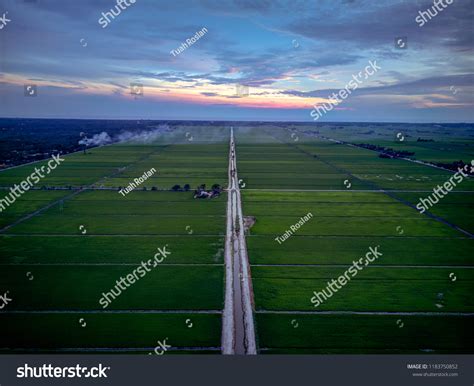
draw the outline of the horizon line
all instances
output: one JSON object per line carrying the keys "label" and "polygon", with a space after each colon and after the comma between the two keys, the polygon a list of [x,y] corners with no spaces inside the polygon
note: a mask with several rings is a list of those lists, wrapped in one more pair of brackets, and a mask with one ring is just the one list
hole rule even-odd
{"label": "horizon line", "polygon": [[105,121],[157,121],[188,122],[232,122],[255,123],[284,123],[307,124],[321,125],[322,124],[336,124],[359,123],[407,124],[438,125],[442,124],[449,125],[461,124],[464,125],[474,124],[474,122],[458,121],[460,122],[431,122],[387,121],[332,121],[321,121],[315,122],[300,120],[302,121],[294,120],[257,120],[247,119],[231,120],[217,119],[183,119],[149,118],[75,118],[53,117],[15,117],[1,116],[0,119],[15,119],[22,120],[20,119],[51,120],[82,120]]}

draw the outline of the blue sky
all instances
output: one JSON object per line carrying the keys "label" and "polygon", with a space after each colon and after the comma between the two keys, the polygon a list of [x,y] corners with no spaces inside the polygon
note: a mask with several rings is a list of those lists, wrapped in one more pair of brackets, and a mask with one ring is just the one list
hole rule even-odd
{"label": "blue sky", "polygon": [[[455,122],[474,122],[473,12],[474,2],[470,0],[456,0],[422,27],[414,20],[421,12],[433,7],[433,1],[357,0],[285,1],[273,0],[217,0],[183,1],[136,0],[135,4],[122,3],[123,11],[104,28],[98,23],[103,13],[115,8],[117,0],[0,0],[0,16],[7,12],[8,23],[0,31],[0,116],[11,117],[245,120],[289,120],[313,122],[310,113],[314,106],[328,102],[332,93],[340,90],[372,60],[382,69],[362,83],[345,101],[318,121]],[[208,32],[177,56],[169,53],[204,28]],[[143,84],[143,96],[130,95],[130,83]],[[25,97],[25,84],[37,85],[37,97]],[[408,37],[407,49],[398,49],[395,45],[395,37]],[[249,96],[236,93],[236,84],[248,86]]]}

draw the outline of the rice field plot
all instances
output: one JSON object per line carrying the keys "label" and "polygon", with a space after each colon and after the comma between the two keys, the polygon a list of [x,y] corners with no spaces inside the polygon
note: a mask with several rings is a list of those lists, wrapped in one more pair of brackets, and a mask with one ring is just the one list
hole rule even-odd
{"label": "rice field plot", "polygon": [[[346,189],[349,177],[347,174],[338,171],[315,158],[309,157],[297,149],[282,144],[265,146],[261,145],[241,144],[237,141],[237,149],[239,177],[245,182],[245,189],[268,189],[315,190]],[[370,189],[372,188],[355,180],[352,184],[354,189]]]}
{"label": "rice field plot", "polygon": [[[160,146],[137,146],[115,145],[88,149],[85,154],[82,152],[61,156],[64,160],[53,170],[49,174],[43,173],[44,177],[37,183],[37,187],[50,186],[58,187],[71,186],[75,187],[88,185],[98,181],[102,178],[116,173],[121,169],[162,149]],[[46,160],[4,170],[0,172],[0,186],[7,187],[26,179],[30,175],[37,169],[41,171],[41,167],[46,166],[49,160]]]}
{"label": "rice field plot", "polygon": [[62,215],[54,215],[46,213],[36,216],[29,221],[18,225],[14,228],[8,230],[7,233],[24,234],[28,234],[55,235],[64,234],[68,235],[79,234],[86,228],[89,235],[150,235],[154,234],[169,235],[181,235],[186,234],[185,227],[191,227],[196,235],[202,235],[223,234],[222,227],[226,221],[224,216],[215,220],[212,218],[207,219],[210,224],[204,224],[205,219],[188,218],[181,216],[180,217],[171,215],[167,217],[161,216],[158,223],[154,217],[149,215],[142,218],[141,215],[134,216],[128,215],[107,215],[102,216],[90,215],[82,215],[69,219]]}
{"label": "rice field plot", "polygon": [[226,145],[222,144],[207,145],[201,144],[174,144],[167,147],[161,152],[152,155],[143,161],[135,163],[132,167],[128,168],[105,182],[104,186],[114,187],[121,186],[127,186],[134,178],[139,177],[145,172],[153,168],[157,171],[139,187],[151,189],[153,187],[162,190],[169,190],[175,185],[179,185],[183,187],[187,184],[192,190],[203,183],[209,188],[216,184],[224,187],[227,182],[227,175],[225,167],[227,161],[228,151]]}
{"label": "rice field plot", "polygon": [[[425,165],[422,165],[399,159],[381,159],[372,152],[364,157],[364,161],[360,161],[360,154],[367,153],[367,150],[334,143],[303,145],[310,152],[320,154],[320,158],[329,162],[335,166],[344,170],[350,170],[353,175],[359,179],[378,188],[389,190],[394,196],[415,206],[422,200],[428,203],[428,196],[432,196],[433,206],[429,205],[428,211],[472,233],[473,227],[473,216],[469,213],[473,202],[474,182],[473,177],[454,177],[454,173]],[[433,194],[434,189],[442,193],[442,198]],[[355,156],[359,157],[357,162],[349,162]]]}
{"label": "rice field plot", "polygon": [[62,353],[92,352],[97,353],[153,354],[158,341],[164,342],[171,346],[166,354],[175,353],[191,354],[200,353],[216,354],[220,348],[220,335],[215,332],[220,330],[221,320],[221,315],[217,313],[202,314],[181,312],[158,313],[148,312],[124,312],[106,313],[93,311],[86,313],[78,311],[65,313],[36,313],[20,312],[1,315],[1,326],[13,332],[3,337],[0,352],[14,353],[18,352],[33,353],[39,352]]}
{"label": "rice field plot", "polygon": [[363,254],[368,245],[383,245],[385,250],[391,251],[382,258],[377,261],[377,265],[398,266],[468,266],[473,265],[472,256],[474,249],[474,240],[470,238],[456,238],[432,237],[426,242],[419,238],[398,236],[390,237],[366,237],[344,236],[331,237],[319,236],[293,236],[280,245],[272,234],[271,236],[251,236],[247,237],[248,250],[251,263],[255,265],[304,265],[348,267]]}
{"label": "rice field plot", "polygon": [[[266,267],[253,267],[252,276],[257,310],[278,311],[314,311],[315,315],[323,311],[382,312],[474,312],[474,302],[470,294],[474,284],[474,272],[473,267],[466,268],[462,267],[450,268],[436,267],[432,268],[404,267],[374,267],[368,266],[358,272],[357,276],[349,275],[350,281],[344,286],[334,287],[335,293],[327,289],[328,283],[344,274],[348,267]],[[323,295],[310,301],[315,295],[314,291],[331,295],[326,299]],[[380,245],[381,259],[390,252]],[[454,286],[450,276],[451,272],[457,278]],[[366,255],[364,250],[360,256]],[[318,306],[318,299],[322,302]]]}
{"label": "rice field plot", "polygon": [[[146,354],[152,352],[159,340],[171,346],[170,353],[216,353],[220,352],[221,312],[223,305],[223,262],[226,194],[212,200],[194,200],[192,192],[133,191],[124,197],[116,191],[86,188],[61,201],[59,191],[41,192],[57,201],[53,206],[0,233],[0,282],[13,300],[0,315],[0,327],[11,332],[0,340],[0,352],[126,352]],[[146,146],[134,156],[134,149],[118,145],[91,150],[108,153],[101,156],[103,161],[112,160],[117,163],[111,168],[106,167],[100,178],[86,178],[95,186],[130,167],[139,170],[142,162],[149,162],[151,156],[166,150],[159,146]],[[169,252],[165,259],[159,250]],[[139,266],[145,274],[137,276]],[[125,154],[122,163],[121,150]],[[180,157],[187,158],[184,151]]]}
{"label": "rice field plot", "polygon": [[[329,142],[320,141],[310,144],[300,145],[299,147],[311,154],[317,156],[320,160],[328,162],[335,167],[349,172],[356,178],[351,178],[351,182],[356,179],[369,185],[373,188],[392,190],[431,190],[438,185],[443,185],[454,174],[448,171],[400,159],[386,159],[378,157],[378,153],[365,149]],[[463,190],[474,190],[474,183],[470,180],[465,180],[461,186]]]}
{"label": "rice field plot", "polygon": [[[133,265],[107,265],[71,266],[33,265],[9,266],[8,271],[0,273],[0,279],[4,287],[9,288],[10,294],[14,300],[9,306],[9,310],[41,310],[45,311],[66,310],[180,310],[217,310],[221,308],[222,276],[222,266],[174,266],[170,264],[156,267],[149,266],[149,272],[132,285],[122,290],[120,295],[115,299],[108,297],[109,305],[104,308],[106,301],[100,302],[102,298],[108,299],[103,294],[116,286],[116,281],[132,272],[140,263]],[[171,254],[167,259],[172,261],[172,253],[178,247],[170,245],[167,249]],[[31,272],[34,278],[29,284],[26,272]],[[148,258],[144,256],[144,261],[153,261],[153,254]],[[25,285],[17,285],[24,281]]]}
{"label": "rice field plot", "polygon": [[[359,177],[362,183],[371,186],[375,191],[358,191],[357,187],[335,191],[288,191],[274,187],[265,191],[244,190],[242,194],[244,215],[252,218],[252,226],[247,231],[247,242],[253,282],[257,334],[261,353],[465,353],[474,351],[469,325],[474,318],[474,304],[469,296],[474,288],[474,239],[442,222],[421,214],[398,194],[418,194],[415,189],[427,190],[434,181],[442,181],[450,173],[400,160],[384,160],[365,150],[316,140],[300,144],[288,143],[288,148],[299,148],[309,161],[322,163],[336,172],[350,177],[351,183]],[[382,255],[318,306],[311,300],[315,291],[327,290],[328,282],[337,279],[375,245]],[[276,237],[281,236],[309,212],[314,216],[295,230],[289,238],[279,242]],[[248,159],[248,168],[252,167],[252,161],[238,153],[239,164]],[[429,175],[429,182],[417,180]],[[392,189],[390,196],[380,189]]]}
{"label": "rice field plot", "polygon": [[[282,235],[309,212],[314,216],[294,233],[298,236],[354,236],[363,237],[376,236],[395,237],[400,235],[396,227],[403,228],[404,235],[430,237],[458,237],[458,232],[433,219],[420,215],[416,210],[397,201],[380,192],[376,193],[359,192],[357,195],[359,200],[365,200],[365,205],[359,201],[351,203],[334,201],[328,198],[329,193],[322,192],[323,197],[318,199],[320,192],[311,192],[313,202],[301,203],[286,200],[293,194],[285,192],[271,193],[272,201],[267,196],[268,192],[251,192],[253,198],[261,196],[259,201],[247,201],[247,195],[244,193],[244,214],[255,217],[255,223],[249,231],[252,236]],[[382,200],[388,198],[389,202],[370,202],[371,198],[378,195],[382,196]],[[278,201],[278,197],[283,197],[283,202]],[[355,197],[355,193],[351,193],[351,197]]]}
{"label": "rice field plot", "polygon": [[456,225],[464,230],[474,234],[474,217],[473,213],[474,205],[474,197],[473,193],[452,191],[447,195],[441,198],[432,192],[414,193],[410,193],[398,192],[396,196],[411,203],[416,206],[421,204],[420,208],[425,208],[428,212],[440,217]]}
{"label": "rice field plot", "polygon": [[472,342],[474,337],[471,328],[473,317],[449,315],[419,315],[413,314],[395,315],[342,315],[320,314],[316,315],[302,314],[284,314],[258,313],[256,320],[260,329],[259,340],[262,347],[262,353],[277,354],[432,354],[472,354]]}
{"label": "rice field plot", "polygon": [[[444,150],[466,152],[472,144],[472,127],[468,124],[456,125],[458,124],[446,124],[444,125],[399,123],[391,124],[363,123],[343,123],[331,124],[327,124],[311,125],[295,128],[300,142],[304,141],[315,134],[322,135],[331,138],[354,143],[385,143],[390,147],[396,146],[397,144],[401,146],[413,144],[434,148],[440,151],[443,156],[447,155],[446,153],[442,154]],[[435,142],[417,142],[418,137],[427,140],[432,139]],[[294,139],[288,139],[289,142]]]}
{"label": "rice field plot", "polygon": [[[30,213],[32,213],[41,208],[71,193],[67,191],[50,191],[30,190],[10,204],[12,200],[2,201],[4,207],[0,214],[0,229],[12,223]],[[0,190],[0,199],[4,199],[7,194],[10,194],[10,190]]]}
{"label": "rice field plot", "polygon": [[0,252],[2,264],[58,264],[62,265],[69,264],[99,264],[106,265],[123,264],[134,265],[139,264],[144,259],[156,254],[158,245],[171,245],[179,240],[179,248],[174,250],[172,259],[163,261],[161,265],[174,264],[202,264],[222,264],[224,251],[224,238],[218,235],[210,236],[197,236],[193,234],[188,234],[189,230],[182,235],[174,235],[168,236],[156,235],[120,237],[115,235],[105,235],[89,237],[78,237],[78,235],[58,235],[54,236],[34,235],[0,235]]}

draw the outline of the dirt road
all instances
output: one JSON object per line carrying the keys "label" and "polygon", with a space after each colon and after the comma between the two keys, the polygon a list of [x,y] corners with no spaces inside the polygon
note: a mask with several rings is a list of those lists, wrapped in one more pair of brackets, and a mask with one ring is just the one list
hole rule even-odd
{"label": "dirt road", "polygon": [[240,190],[236,164],[236,155],[233,131],[231,128],[229,152],[229,173],[227,216],[227,226],[225,256],[226,278],[225,304],[223,315],[222,350],[223,354],[251,355],[256,354],[256,349],[252,302],[253,296],[247,252],[245,240]]}

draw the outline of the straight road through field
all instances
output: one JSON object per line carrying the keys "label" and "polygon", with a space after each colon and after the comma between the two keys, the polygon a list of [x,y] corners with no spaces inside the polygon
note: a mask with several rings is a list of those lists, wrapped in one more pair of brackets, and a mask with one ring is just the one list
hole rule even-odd
{"label": "straight road through field", "polygon": [[229,182],[228,186],[227,227],[225,256],[226,272],[226,282],[225,305],[223,315],[222,351],[225,354],[251,355],[256,354],[255,332],[254,328],[252,300],[253,299],[249,265],[244,234],[243,217],[236,164],[236,156],[233,130],[231,130],[229,153]]}

